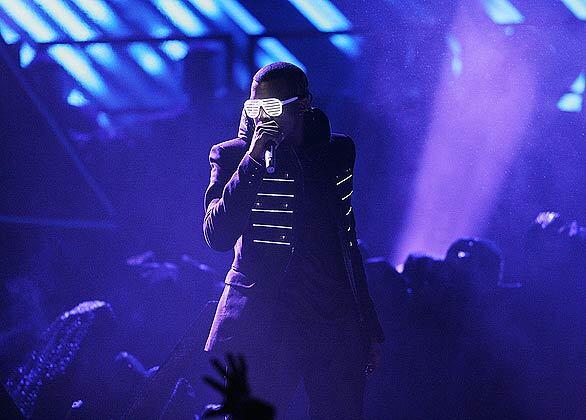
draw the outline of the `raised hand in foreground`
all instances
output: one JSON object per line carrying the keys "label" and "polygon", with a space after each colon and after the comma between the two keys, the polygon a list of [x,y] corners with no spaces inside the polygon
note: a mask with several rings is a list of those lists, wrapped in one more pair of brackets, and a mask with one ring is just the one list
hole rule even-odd
{"label": "raised hand in foreground", "polygon": [[239,355],[237,359],[230,353],[226,354],[227,365],[225,366],[216,358],[212,359],[211,363],[220,376],[224,378],[224,384],[208,375],[204,375],[203,380],[223,395],[223,401],[221,405],[208,405],[201,418],[208,418],[223,415],[231,415],[234,420],[273,420],[275,417],[275,410],[271,405],[252,397],[249,390],[246,361],[243,356]]}

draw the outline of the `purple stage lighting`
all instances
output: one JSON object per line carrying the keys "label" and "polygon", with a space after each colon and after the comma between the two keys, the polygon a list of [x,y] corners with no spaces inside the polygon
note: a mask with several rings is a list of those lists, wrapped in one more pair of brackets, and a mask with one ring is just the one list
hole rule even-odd
{"label": "purple stage lighting", "polygon": [[392,258],[393,263],[401,263],[410,252],[423,251],[438,255],[443,254],[451,242],[458,237],[481,236],[511,164],[515,158],[524,134],[532,117],[535,99],[536,70],[530,59],[531,52],[526,42],[517,42],[498,30],[493,23],[479,19],[480,11],[461,6],[452,26],[452,39],[457,39],[461,47],[462,73],[454,73],[452,56],[445,58],[429,125],[410,204],[403,230]]}

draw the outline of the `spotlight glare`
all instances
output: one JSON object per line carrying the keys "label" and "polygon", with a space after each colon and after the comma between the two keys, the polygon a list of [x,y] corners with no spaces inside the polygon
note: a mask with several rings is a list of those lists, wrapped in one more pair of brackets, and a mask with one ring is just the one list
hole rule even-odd
{"label": "spotlight glare", "polygon": [[8,25],[1,19],[0,20],[0,35],[8,45],[10,45],[16,43],[20,39],[20,35],[16,32]]}
{"label": "spotlight glare", "polygon": [[[322,32],[326,32],[343,31],[351,29],[351,24],[347,18],[329,1],[325,0],[288,0],[294,7],[309,20],[312,25]],[[352,58],[356,58],[360,53],[358,44],[355,38],[349,35],[338,34],[330,37],[331,43],[341,51]]]}
{"label": "spotlight glare", "polygon": [[188,0],[192,5],[198,9],[201,13],[207,17],[212,20],[218,20],[223,17],[222,12],[215,0]]}
{"label": "spotlight glare", "polygon": [[524,16],[507,0],[483,0],[482,2],[485,10],[494,23],[503,25],[516,24],[521,24],[524,20]]}
{"label": "spotlight glare", "polygon": [[178,61],[182,60],[186,56],[189,51],[189,47],[187,43],[180,41],[171,40],[163,43],[161,47],[164,52],[173,60]]}
{"label": "spotlight glare", "polygon": [[207,27],[194,13],[181,2],[177,0],[152,0],[153,3],[161,13],[168,17],[184,34],[191,36],[201,36],[207,32]]}
{"label": "spotlight glare", "polygon": [[92,39],[96,37],[97,33],[91,28],[69,7],[60,0],[34,0],[39,5],[73,40],[80,41],[84,41]]}
{"label": "spotlight glare", "polygon": [[236,22],[237,25],[249,35],[257,35],[261,34],[265,31],[265,27],[253,16],[236,0],[218,0],[218,2],[229,17]]}
{"label": "spotlight glare", "polygon": [[350,29],[351,25],[347,18],[329,1],[325,0],[289,0],[290,3],[301,13],[319,30],[323,32],[342,31]]}
{"label": "spotlight glare", "polygon": [[57,32],[40,16],[33,11],[34,9],[19,0],[0,0],[0,6],[8,15],[12,19],[32,37],[34,41],[41,42],[49,42],[57,40]]}
{"label": "spotlight glare", "polygon": [[561,0],[566,6],[578,19],[582,20],[586,20],[586,0]]}
{"label": "spotlight glare", "polygon": [[85,14],[102,28],[111,33],[123,34],[127,31],[123,29],[123,25],[111,8],[102,0],[72,0]]}
{"label": "spotlight glare", "polygon": [[266,38],[261,38],[258,42],[259,46],[262,48],[277,61],[284,61],[292,63],[296,65],[302,69],[302,70],[306,71],[305,66],[290,52],[284,47],[282,43],[275,38],[268,37]]}
{"label": "spotlight glare", "polygon": [[120,60],[117,58],[112,46],[108,44],[99,43],[97,44],[92,44],[86,47],[86,51],[96,62],[109,69],[112,70],[117,66],[121,66]]}
{"label": "spotlight glare", "polygon": [[81,107],[87,105],[89,102],[85,96],[84,97],[83,93],[76,89],[72,89],[68,95],[67,98],[67,103],[75,107]]}
{"label": "spotlight glare", "polygon": [[565,112],[579,112],[582,110],[582,106],[583,100],[582,96],[574,93],[567,93],[561,97],[557,104],[558,109]]}
{"label": "spotlight glare", "polygon": [[583,94],[585,90],[586,82],[585,76],[584,72],[581,72],[577,78],[573,83],[571,87],[571,91],[576,94]]}
{"label": "spotlight glare", "polygon": [[350,35],[344,34],[336,34],[329,37],[332,44],[349,56],[355,58],[360,55],[360,49],[357,41],[355,37]]}
{"label": "spotlight glare", "polygon": [[107,92],[107,88],[105,82],[92,66],[89,60],[77,49],[68,45],[53,45],[48,50],[48,54],[57,62],[83,86],[88,91],[97,96],[104,96]]}
{"label": "spotlight glare", "polygon": [[22,68],[26,68],[33,60],[36,55],[36,50],[29,45],[29,44],[25,42],[22,45],[19,52],[20,62],[20,64]]}
{"label": "spotlight glare", "polygon": [[165,70],[165,64],[162,58],[156,52],[153,48],[146,44],[142,43],[133,43],[128,46],[128,50],[130,54],[144,71],[154,76],[161,76]]}

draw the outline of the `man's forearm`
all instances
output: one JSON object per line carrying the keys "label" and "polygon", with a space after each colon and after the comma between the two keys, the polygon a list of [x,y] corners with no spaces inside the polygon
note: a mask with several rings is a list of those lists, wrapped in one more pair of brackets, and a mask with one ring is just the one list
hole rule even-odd
{"label": "man's forearm", "polygon": [[234,173],[222,189],[221,195],[214,197],[213,191],[218,189],[218,185],[222,168],[217,159],[211,156],[211,160],[216,167],[217,179],[213,179],[206,195],[207,207],[203,225],[204,238],[211,248],[221,251],[226,251],[232,248],[237,240],[244,230],[247,221],[259,186],[262,180],[263,166],[246,153],[243,157]]}

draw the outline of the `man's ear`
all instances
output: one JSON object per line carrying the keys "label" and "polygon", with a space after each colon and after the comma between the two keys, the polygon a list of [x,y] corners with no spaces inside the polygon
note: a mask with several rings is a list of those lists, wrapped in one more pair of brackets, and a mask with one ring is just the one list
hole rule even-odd
{"label": "man's ear", "polygon": [[308,95],[299,100],[299,110],[301,114],[305,113],[311,109],[311,94]]}
{"label": "man's ear", "polygon": [[252,137],[254,130],[254,121],[246,115],[244,110],[242,110],[241,117],[239,125],[237,137],[245,140],[246,141],[250,141]]}

